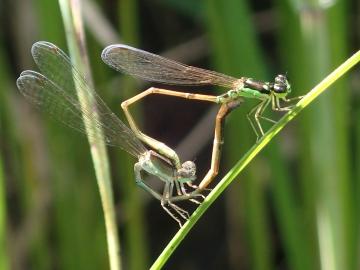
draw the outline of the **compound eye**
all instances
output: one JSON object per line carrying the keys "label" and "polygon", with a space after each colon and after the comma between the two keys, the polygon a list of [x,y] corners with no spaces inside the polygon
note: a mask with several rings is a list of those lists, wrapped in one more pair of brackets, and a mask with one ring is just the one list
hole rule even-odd
{"label": "compound eye", "polygon": [[286,85],[282,83],[276,83],[274,84],[274,88],[273,88],[275,93],[285,93],[287,89]]}

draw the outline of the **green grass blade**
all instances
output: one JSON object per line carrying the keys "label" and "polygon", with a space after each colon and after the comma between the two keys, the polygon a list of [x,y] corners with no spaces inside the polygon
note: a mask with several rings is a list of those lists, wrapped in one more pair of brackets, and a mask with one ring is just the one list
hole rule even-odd
{"label": "green grass blade", "polygon": [[4,270],[9,269],[8,266],[8,257],[7,238],[6,227],[7,222],[6,215],[6,210],[5,181],[3,167],[2,157],[0,154],[0,270]]}
{"label": "green grass blade", "polygon": [[[116,221],[110,173],[108,160],[104,140],[94,140],[89,138],[89,142],[91,146],[91,152],[99,188],[103,208],[106,228],[110,267],[113,270],[121,269],[120,250]],[[90,84],[91,84],[91,80],[89,63],[86,52],[85,41],[80,9],[80,1],[75,1],[59,0],[59,2],[64,23],[68,46],[73,63],[82,74],[86,74]],[[91,106],[92,102],[86,94],[78,90],[78,95],[85,108]],[[93,122],[89,121],[85,123],[87,129],[91,129],[91,132],[99,132]],[[94,112],[94,120],[98,117]]]}
{"label": "green grass blade", "polygon": [[[0,88],[0,270],[5,270],[9,269],[9,257],[8,238],[7,225],[8,221],[6,193],[7,192],[6,185],[3,157],[5,143],[7,147],[12,143],[4,130],[5,122],[10,118],[6,116],[8,111],[7,100],[7,95],[6,88],[9,87],[8,80],[9,82],[9,74],[7,71],[7,63],[4,59],[4,54],[2,46],[0,46],[0,81],[2,81]],[[0,40],[3,38],[0,34]]]}
{"label": "green grass blade", "polygon": [[[128,216],[124,225],[124,234],[123,246],[127,251],[127,266],[131,269],[145,269],[149,267],[148,234],[148,229],[143,200],[141,200],[141,194],[137,186],[134,182],[134,163],[133,158],[123,151],[118,155],[122,165],[118,172],[119,180],[119,186],[122,191],[122,205]],[[122,0],[118,1],[118,11],[120,35],[123,43],[138,47],[140,38],[139,31],[139,13],[137,0]],[[119,102],[137,94],[140,90],[136,88],[138,86],[133,78],[124,75],[121,79],[121,89],[112,90],[120,95],[120,99],[116,99],[117,104],[116,108],[119,109]],[[141,108],[137,105],[131,108],[131,111],[137,121],[142,120]]]}
{"label": "green grass blade", "polygon": [[330,86],[334,83],[350,69],[360,61],[360,51],[358,51],[330,74],[297,103],[295,107],[285,115],[260,139],[258,143],[253,146],[236,164],[210,193],[203,202],[193,214],[189,220],[178,232],[169,243],[152,266],[151,269],[161,269],[168,259],[191,229],[210,206],[222,193],[226,188],[240,173],[273,138],[277,134],[296,116]]}

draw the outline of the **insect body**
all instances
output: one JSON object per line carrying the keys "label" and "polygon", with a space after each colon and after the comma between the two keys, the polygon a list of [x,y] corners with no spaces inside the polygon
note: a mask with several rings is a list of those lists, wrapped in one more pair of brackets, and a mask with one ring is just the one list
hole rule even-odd
{"label": "insect body", "polygon": [[186,86],[197,85],[213,85],[231,89],[223,95],[218,96],[179,92],[158,88],[151,88],[123,103],[122,106],[130,122],[133,121],[128,109],[129,105],[150,94],[157,94],[174,96],[182,98],[206,101],[222,104],[237,100],[242,100],[242,98],[251,98],[261,100],[255,107],[251,109],[247,116],[254,131],[258,139],[265,134],[259,120],[261,119],[272,122],[276,121],[263,116],[264,111],[270,103],[273,110],[278,111],[286,111],[290,110],[292,106],[282,107],[280,101],[287,103],[293,100],[299,99],[302,97],[297,97],[290,99],[286,98],[291,91],[291,87],[287,79],[286,75],[280,74],[275,77],[274,82],[265,82],[259,81],[246,77],[236,78],[216,72],[187,65],[135,48],[126,45],[116,44],[105,48],[102,53],[102,58],[104,62],[116,70],[145,80],[155,82],[172,85],[182,85]]}

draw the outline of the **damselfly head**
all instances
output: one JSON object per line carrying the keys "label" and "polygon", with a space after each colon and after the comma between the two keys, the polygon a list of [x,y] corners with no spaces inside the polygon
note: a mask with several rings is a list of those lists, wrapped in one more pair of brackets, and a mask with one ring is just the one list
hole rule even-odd
{"label": "damselfly head", "polygon": [[273,90],[275,93],[276,94],[286,94],[290,93],[291,89],[291,87],[287,79],[287,76],[283,74],[280,74],[276,76],[274,81]]}
{"label": "damselfly head", "polygon": [[195,180],[196,178],[196,164],[192,161],[187,161],[183,163],[181,169],[178,170],[178,175],[179,179],[178,180],[182,182],[191,182]]}

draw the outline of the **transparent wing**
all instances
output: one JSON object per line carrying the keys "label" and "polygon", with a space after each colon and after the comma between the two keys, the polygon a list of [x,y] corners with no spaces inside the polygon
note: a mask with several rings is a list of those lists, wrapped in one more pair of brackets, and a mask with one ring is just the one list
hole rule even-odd
{"label": "transparent wing", "polygon": [[138,49],[125,45],[117,44],[115,45],[110,45],[103,50],[101,57],[104,62],[116,70],[149,81],[158,82],[167,84],[186,85],[215,85],[228,88],[232,88],[239,83],[239,79],[216,72],[190,66]]}
{"label": "transparent wing", "polygon": [[[43,74],[38,73],[34,71],[23,71],[17,81],[17,85],[21,93],[30,101],[42,110],[49,113],[51,116],[69,126],[83,133],[87,133],[91,138],[99,138],[103,134],[106,144],[113,146],[117,146],[137,157],[146,151],[145,147],[130,129],[111,111],[100,97],[89,86],[86,81],[72,65],[69,58],[61,50],[51,43],[45,42],[38,42],[33,45],[32,50],[33,57]],[[83,108],[80,103],[76,91],[75,84],[82,88],[82,91],[93,100],[92,109]],[[93,121],[97,130],[87,132],[84,123],[83,118],[87,121]],[[99,118],[94,117],[95,109]]]}

